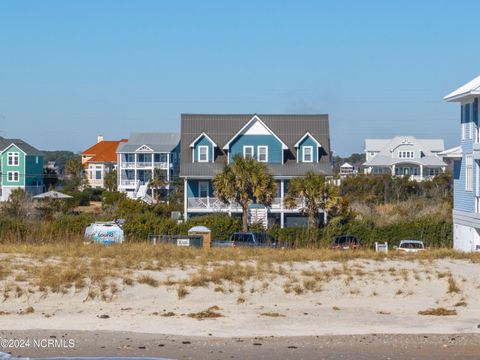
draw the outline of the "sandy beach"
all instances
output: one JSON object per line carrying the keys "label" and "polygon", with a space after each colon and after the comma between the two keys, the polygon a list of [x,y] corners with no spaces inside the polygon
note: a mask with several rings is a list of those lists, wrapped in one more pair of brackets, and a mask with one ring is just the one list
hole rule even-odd
{"label": "sandy beach", "polygon": [[[272,271],[245,277],[241,284],[226,280],[220,284],[207,283],[197,286],[184,286],[201,280],[196,277],[202,270],[193,266],[166,269],[162,271],[140,270],[130,274],[132,278],[146,277],[156,280],[154,284],[122,284],[121,279],[110,279],[116,288],[115,294],[109,294],[110,288],[106,288],[102,297],[89,298],[89,286],[79,290],[71,287],[60,292],[23,291],[23,295],[16,297],[14,288],[22,281],[14,281],[15,275],[3,280],[3,288],[9,286],[12,290],[0,305],[2,329],[16,330],[45,329],[124,331],[191,336],[235,337],[344,335],[382,333],[413,334],[475,333],[480,331],[480,286],[480,265],[466,260],[452,260],[444,259],[428,261],[402,260],[393,259],[378,261],[366,259],[359,259],[342,263],[313,261],[273,266]],[[418,312],[440,308],[455,313],[445,316],[422,315]]]}
{"label": "sandy beach", "polygon": [[[257,260],[208,262],[197,265],[193,262],[156,269],[152,266],[111,274],[97,283],[88,279],[82,284],[71,275],[72,284],[44,286],[42,278],[53,262],[59,271],[68,265],[57,259],[41,261],[20,253],[9,263],[18,265],[0,280],[4,298],[0,306],[1,338],[75,338],[75,348],[28,348],[2,349],[15,355],[73,356],[88,355],[162,356],[176,358],[207,358],[211,350],[220,358],[244,358],[240,354],[248,354],[253,358],[274,358],[274,354],[309,359],[322,350],[326,359],[343,351],[345,359],[354,358],[359,351],[365,353],[394,355],[411,351],[412,358],[448,358],[456,351],[465,358],[480,353],[480,278],[480,263],[467,259],[404,259],[399,257],[380,259],[359,258],[342,261],[296,261],[261,264]],[[38,265],[27,280],[22,264]]]}

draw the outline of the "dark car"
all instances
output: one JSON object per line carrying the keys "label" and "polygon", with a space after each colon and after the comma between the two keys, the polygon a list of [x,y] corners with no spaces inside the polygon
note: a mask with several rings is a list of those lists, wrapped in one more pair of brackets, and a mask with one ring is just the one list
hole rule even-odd
{"label": "dark car", "polygon": [[265,232],[235,232],[231,237],[229,241],[212,241],[212,247],[277,247],[278,244],[276,239],[271,235]]}
{"label": "dark car", "polygon": [[331,246],[331,249],[337,249],[341,250],[356,249],[360,248],[360,242],[355,236],[349,235],[344,235],[336,237]]}
{"label": "dark car", "polygon": [[264,247],[276,247],[277,243],[276,239],[271,235],[265,232],[237,232],[232,234],[231,238],[232,246],[235,247],[239,246]]}

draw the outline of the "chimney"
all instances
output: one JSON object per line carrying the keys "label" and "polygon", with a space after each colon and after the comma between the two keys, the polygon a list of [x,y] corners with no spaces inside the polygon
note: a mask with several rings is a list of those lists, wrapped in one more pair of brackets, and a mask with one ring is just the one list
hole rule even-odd
{"label": "chimney", "polygon": [[103,135],[102,136],[101,134],[97,136],[97,143],[99,143],[103,141],[104,140]]}

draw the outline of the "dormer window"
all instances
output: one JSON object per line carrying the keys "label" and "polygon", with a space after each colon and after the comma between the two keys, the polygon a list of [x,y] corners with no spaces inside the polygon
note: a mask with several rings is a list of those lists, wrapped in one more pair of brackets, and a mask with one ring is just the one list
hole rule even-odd
{"label": "dormer window", "polygon": [[313,147],[311,146],[304,146],[303,149],[303,162],[313,162]]}
{"label": "dormer window", "polygon": [[217,147],[216,143],[205,133],[203,132],[189,145],[192,149],[192,162],[215,162],[215,148]]}
{"label": "dormer window", "polygon": [[202,145],[198,146],[198,161],[201,162],[208,162],[209,160],[208,154],[209,150],[209,147],[207,146]]}
{"label": "dormer window", "polygon": [[307,132],[299,139],[295,145],[295,147],[297,150],[297,162],[312,163],[319,162],[319,150],[322,146],[313,136],[313,135]]}

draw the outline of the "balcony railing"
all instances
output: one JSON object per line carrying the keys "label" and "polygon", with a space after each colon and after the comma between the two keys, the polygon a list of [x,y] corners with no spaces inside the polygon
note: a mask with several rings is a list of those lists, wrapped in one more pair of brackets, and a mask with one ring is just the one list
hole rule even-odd
{"label": "balcony railing", "polygon": [[[125,169],[142,168],[151,168],[168,169],[168,163],[166,162],[156,162],[152,163],[151,161],[149,162],[121,162],[121,168]],[[170,167],[174,167],[173,166],[170,162]]]}
{"label": "balcony railing", "polygon": [[135,168],[135,162],[121,162],[121,167],[124,168],[128,169],[131,168]]}
{"label": "balcony railing", "polygon": [[[203,209],[214,210],[229,210],[227,209],[236,210],[241,210],[240,205],[236,203],[229,205],[230,204],[225,204],[217,198],[213,197],[191,197],[187,199],[188,209],[195,209],[199,210]],[[274,198],[270,207],[272,209],[282,209],[282,198],[277,197]],[[298,199],[296,208],[289,209],[292,210],[299,209],[302,205],[301,201]],[[283,204],[283,208],[286,209],[286,208]]]}
{"label": "balcony railing", "polygon": [[121,180],[120,183],[121,186],[137,186],[135,185],[139,182],[135,180]]}

